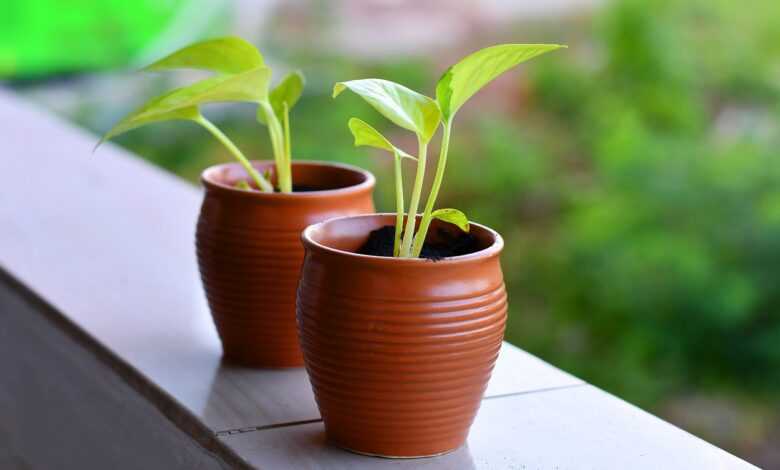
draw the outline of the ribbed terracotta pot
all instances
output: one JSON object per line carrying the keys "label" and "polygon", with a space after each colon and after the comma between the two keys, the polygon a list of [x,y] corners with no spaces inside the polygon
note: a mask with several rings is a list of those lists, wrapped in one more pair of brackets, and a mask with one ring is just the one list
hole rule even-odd
{"label": "ribbed terracotta pot", "polygon": [[[336,445],[358,453],[388,457],[417,457],[437,455],[455,450],[463,444],[476,413],[500,349],[505,329],[507,301],[499,259],[503,244],[500,235],[486,227],[472,223],[472,233],[477,237],[481,251],[437,261],[360,255],[355,253],[375,228],[394,224],[395,215],[383,214],[338,218],[308,227],[302,236],[306,252],[298,293],[298,328],[306,366],[329,440]],[[458,229],[435,221],[429,233],[434,235],[438,229]]]}
{"label": "ribbed terracotta pot", "polygon": [[[259,367],[291,367],[303,365],[298,342],[295,313],[296,290],[304,254],[300,238],[301,231],[307,226],[334,217],[373,212],[372,192],[376,181],[370,173],[355,167],[330,163],[298,161],[292,164],[293,185],[316,190],[289,194],[246,191],[234,188],[236,181],[248,179],[240,164],[232,163],[213,166],[203,172],[201,180],[206,190],[196,230],[196,248],[201,277],[215,324],[221,340],[225,359],[245,365]],[[265,161],[252,163],[261,171],[273,170],[273,163]]]}

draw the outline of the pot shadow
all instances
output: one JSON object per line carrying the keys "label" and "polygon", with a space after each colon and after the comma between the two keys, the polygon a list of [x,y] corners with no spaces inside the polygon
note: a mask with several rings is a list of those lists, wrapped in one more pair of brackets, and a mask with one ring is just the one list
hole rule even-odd
{"label": "pot shadow", "polygon": [[315,467],[348,469],[355,470],[369,468],[384,469],[443,469],[474,470],[476,467],[467,443],[453,452],[438,456],[415,458],[390,458],[364,455],[345,449],[328,442],[322,422],[306,424],[296,431],[290,430],[286,432],[287,443],[293,448],[298,456],[304,455],[307,462],[316,462]]}
{"label": "pot shadow", "polygon": [[260,428],[250,432],[240,434],[242,440],[251,440],[249,446],[261,448],[261,461],[270,468],[284,468],[291,463],[295,463],[297,468],[311,468],[328,467],[359,470],[366,468],[423,469],[447,469],[470,470],[476,468],[467,444],[450,453],[435,457],[404,459],[395,459],[362,455],[345,450],[328,442],[307,375],[303,368],[276,369],[259,369],[244,367],[222,360],[219,364],[211,382],[207,399],[201,414],[209,427],[217,431]]}
{"label": "pot shadow", "polygon": [[[438,462],[432,467],[437,468],[473,470],[477,468],[475,464],[469,448],[468,442],[456,450],[448,454],[441,456],[430,459]],[[423,468],[422,466],[414,468]]]}
{"label": "pot shadow", "polygon": [[245,367],[223,360],[219,364],[211,382],[207,399],[201,414],[209,427],[218,431],[265,426],[304,421],[316,420],[320,418],[308,378],[303,368],[263,369]]}

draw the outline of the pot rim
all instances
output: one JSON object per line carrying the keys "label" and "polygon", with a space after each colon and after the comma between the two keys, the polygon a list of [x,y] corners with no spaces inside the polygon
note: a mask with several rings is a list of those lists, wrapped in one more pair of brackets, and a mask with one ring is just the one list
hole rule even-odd
{"label": "pot rim", "polygon": [[[362,254],[329,247],[314,240],[313,233],[326,225],[347,219],[374,218],[380,217],[391,218],[394,223],[396,213],[372,213],[374,214],[351,215],[332,218],[322,222],[310,225],[304,229],[301,235],[301,239],[306,249],[346,258],[351,258],[356,262],[391,266],[412,265],[421,267],[428,266],[432,267],[466,263],[471,261],[482,260],[498,256],[504,245],[503,239],[498,232],[484,225],[469,221],[470,226],[486,232],[493,238],[493,242],[487,247],[472,253],[435,260],[424,258],[403,258]],[[418,215],[418,219],[422,216]]]}
{"label": "pot rim", "polygon": [[[364,178],[362,182],[353,185],[332,189],[287,193],[275,192],[271,193],[259,191],[247,191],[230,186],[217,180],[214,176],[222,169],[228,167],[237,167],[243,169],[239,162],[229,162],[213,165],[203,170],[200,179],[203,186],[208,190],[212,190],[239,197],[262,198],[269,198],[279,201],[309,199],[319,199],[325,197],[339,197],[371,191],[374,187],[376,180],[372,173],[362,168],[352,165],[335,162],[312,160],[293,160],[292,166],[328,167],[340,169],[358,174]],[[260,171],[270,166],[274,167],[275,163],[273,160],[250,160],[251,165]]]}

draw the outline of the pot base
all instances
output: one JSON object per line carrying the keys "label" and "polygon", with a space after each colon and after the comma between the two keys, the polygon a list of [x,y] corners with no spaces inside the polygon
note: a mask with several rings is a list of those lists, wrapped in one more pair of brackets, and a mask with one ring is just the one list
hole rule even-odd
{"label": "pot base", "polygon": [[416,459],[429,458],[441,456],[449,454],[457,450],[462,447],[462,445],[446,451],[430,454],[423,455],[403,456],[387,455],[375,453],[365,452],[357,450],[341,445],[337,443],[332,444],[344,450],[357,454],[372,457],[382,458],[389,459]]}

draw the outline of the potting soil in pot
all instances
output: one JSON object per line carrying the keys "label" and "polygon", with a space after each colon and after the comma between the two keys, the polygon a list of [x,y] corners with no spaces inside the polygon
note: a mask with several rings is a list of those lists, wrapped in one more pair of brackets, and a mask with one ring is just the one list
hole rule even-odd
{"label": "potting soil in pot", "polygon": [[[473,253],[479,250],[478,241],[473,235],[463,232],[455,232],[438,227],[434,237],[428,236],[422,249],[420,257],[436,261],[445,258]],[[361,254],[392,257],[395,233],[395,226],[388,225],[372,231],[367,240],[357,253]]]}

